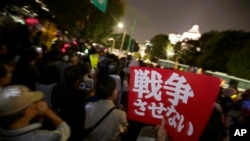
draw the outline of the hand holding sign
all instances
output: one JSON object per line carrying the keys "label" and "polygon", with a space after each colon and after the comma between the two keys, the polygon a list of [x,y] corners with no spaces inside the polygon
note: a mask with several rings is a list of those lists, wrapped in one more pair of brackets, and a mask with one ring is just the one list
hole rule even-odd
{"label": "hand holding sign", "polygon": [[162,119],[161,124],[156,127],[157,133],[157,137],[156,141],[165,141],[167,137],[167,131],[165,129],[165,123],[166,123],[165,119]]}

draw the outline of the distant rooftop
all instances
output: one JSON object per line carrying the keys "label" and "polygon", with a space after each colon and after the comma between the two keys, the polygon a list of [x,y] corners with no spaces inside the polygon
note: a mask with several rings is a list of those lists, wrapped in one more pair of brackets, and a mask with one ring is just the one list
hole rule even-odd
{"label": "distant rooftop", "polygon": [[193,25],[191,29],[190,28],[187,32],[183,32],[182,36],[181,34],[177,34],[173,33],[169,34],[169,39],[172,44],[176,44],[177,42],[182,41],[186,39],[197,40],[201,37],[201,35],[199,31],[199,25]]}

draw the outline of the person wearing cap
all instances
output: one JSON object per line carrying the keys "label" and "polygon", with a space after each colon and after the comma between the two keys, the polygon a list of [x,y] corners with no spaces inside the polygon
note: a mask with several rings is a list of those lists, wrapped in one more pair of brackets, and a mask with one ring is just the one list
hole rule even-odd
{"label": "person wearing cap", "polygon": [[1,88],[9,84],[10,84],[12,78],[12,74],[11,69],[7,64],[0,64],[0,88]]}
{"label": "person wearing cap", "polygon": [[[42,100],[44,96],[42,92],[36,91],[30,91],[30,89],[25,86],[19,85],[8,86],[0,89],[0,140],[3,141],[65,141],[69,138],[70,134],[70,129],[68,125],[49,108],[46,102]],[[55,128],[54,130],[41,130],[42,124],[40,123],[33,123],[32,121],[38,117],[43,117],[47,118],[54,124]]]}

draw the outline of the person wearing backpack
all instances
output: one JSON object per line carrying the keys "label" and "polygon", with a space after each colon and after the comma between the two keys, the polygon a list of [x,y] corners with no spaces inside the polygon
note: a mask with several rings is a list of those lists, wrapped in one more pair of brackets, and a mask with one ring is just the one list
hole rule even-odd
{"label": "person wearing backpack", "polygon": [[[85,120],[84,125],[85,131],[82,133],[86,135],[85,136],[84,141],[114,141],[119,140],[121,134],[125,132],[128,126],[127,116],[125,112],[119,109],[113,107],[116,107],[114,101],[116,99],[118,91],[117,89],[115,80],[111,77],[106,75],[99,78],[97,79],[96,88],[96,94],[99,100],[95,102],[90,102],[85,105]],[[88,129],[90,129],[93,131],[88,131]]]}

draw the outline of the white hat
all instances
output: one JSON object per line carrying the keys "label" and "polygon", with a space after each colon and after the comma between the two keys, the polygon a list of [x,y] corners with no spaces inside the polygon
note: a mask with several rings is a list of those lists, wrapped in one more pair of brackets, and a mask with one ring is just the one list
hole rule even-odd
{"label": "white hat", "polygon": [[40,100],[44,97],[43,93],[38,91],[30,91],[30,89],[25,86],[19,85],[12,85],[14,86],[9,86],[5,87],[2,89],[0,89],[0,116],[3,116],[13,114],[18,112],[24,109],[32,103]]}

